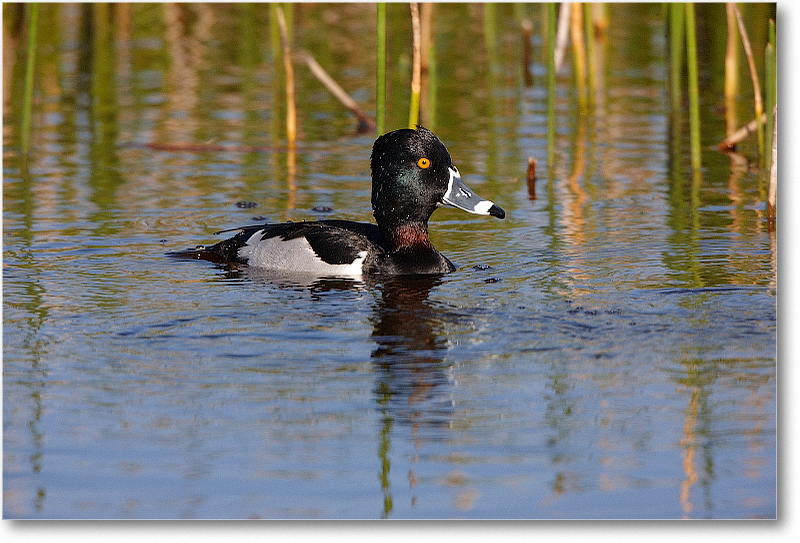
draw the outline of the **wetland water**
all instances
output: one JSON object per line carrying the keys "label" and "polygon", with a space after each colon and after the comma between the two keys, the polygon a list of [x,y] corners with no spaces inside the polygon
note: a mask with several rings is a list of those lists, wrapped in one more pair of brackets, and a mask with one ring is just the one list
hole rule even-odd
{"label": "wetland water", "polygon": [[[263,221],[339,218],[370,221],[369,155],[374,135],[353,136],[354,119],[303,69],[297,65],[300,138],[293,175],[283,151],[282,77],[262,36],[269,25],[269,8],[149,5],[132,6],[126,39],[93,45],[81,7],[74,5],[42,20],[32,154],[27,169],[19,158],[18,109],[24,61],[14,65],[4,104],[3,227],[3,515],[7,518],[772,518],[776,517],[776,240],[766,226],[764,173],[746,164],[756,152],[752,143],[742,144],[740,157],[704,150],[701,180],[690,175],[687,120],[669,110],[667,43],[660,6],[611,6],[615,24],[603,51],[603,83],[590,114],[577,115],[568,65],[560,78],[549,154],[547,100],[539,31],[534,31],[533,87],[524,86],[519,62],[519,8],[539,25],[540,7],[436,6],[436,115],[426,123],[445,143],[468,185],[506,210],[505,221],[440,208],[430,222],[432,242],[460,268],[443,278],[389,280],[375,284],[290,277],[165,258],[167,252],[214,241],[213,231]],[[374,6],[296,6],[294,43],[310,49],[350,94],[374,112]],[[407,9],[389,6],[389,92],[401,105],[388,112],[387,128],[401,127],[407,117]],[[713,79],[702,96],[704,146],[725,136]],[[539,160],[535,200],[524,177],[529,155]],[[701,59],[716,59],[719,46],[701,39]],[[187,9],[176,32],[167,31],[174,9]],[[706,11],[700,30],[715,24]]]}

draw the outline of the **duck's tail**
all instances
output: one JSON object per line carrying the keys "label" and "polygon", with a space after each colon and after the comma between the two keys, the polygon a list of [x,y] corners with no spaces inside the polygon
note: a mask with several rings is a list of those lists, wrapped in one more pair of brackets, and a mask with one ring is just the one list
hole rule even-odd
{"label": "duck's tail", "polygon": [[235,238],[224,240],[211,246],[205,246],[201,245],[191,249],[166,253],[168,257],[179,259],[204,260],[215,263],[221,263],[223,264],[241,262],[238,253],[241,243]]}

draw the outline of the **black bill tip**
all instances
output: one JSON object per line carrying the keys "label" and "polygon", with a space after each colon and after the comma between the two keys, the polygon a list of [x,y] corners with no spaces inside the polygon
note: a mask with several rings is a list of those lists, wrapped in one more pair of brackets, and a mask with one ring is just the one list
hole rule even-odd
{"label": "black bill tip", "polygon": [[490,215],[496,217],[500,219],[504,219],[505,217],[505,211],[496,205],[494,204],[489,208],[488,213]]}

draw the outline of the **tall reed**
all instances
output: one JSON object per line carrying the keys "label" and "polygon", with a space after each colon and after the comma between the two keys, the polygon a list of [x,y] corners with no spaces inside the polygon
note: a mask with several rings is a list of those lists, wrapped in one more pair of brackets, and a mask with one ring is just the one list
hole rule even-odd
{"label": "tall reed", "polygon": [[759,81],[751,46],[741,13],[734,2],[733,8],[737,21],[739,32],[748,62],[753,87],[754,99],[755,116],[757,124],[757,132],[759,155],[762,159],[762,165],[765,151],[764,148],[764,129],[762,117],[764,112],[763,103]]}
{"label": "tall reed", "polygon": [[550,179],[552,179],[552,174],[555,170],[554,166],[555,144],[555,101],[556,79],[556,5],[550,1],[547,5],[547,85],[548,107],[548,124],[547,165]]}
{"label": "tall reed", "polygon": [[727,29],[728,34],[727,36],[724,77],[724,90],[726,114],[726,136],[730,135],[737,130],[738,126],[736,112],[736,100],[739,89],[739,59],[737,37],[737,26],[733,3],[727,2],[726,7]]}
{"label": "tall reed", "polygon": [[386,78],[386,2],[379,2],[377,5],[377,73],[376,96],[376,129],[378,135],[383,135],[385,128],[385,120]]}
{"label": "tall reed", "polygon": [[586,62],[586,50],[584,38],[583,11],[580,3],[571,3],[570,18],[570,32],[572,44],[574,69],[577,91],[579,110],[585,112],[587,108]]}
{"label": "tall reed", "polygon": [[585,3],[583,12],[586,46],[586,52],[588,72],[588,81],[589,101],[592,102],[594,100],[597,89],[597,68],[595,46],[596,39],[594,22],[592,13],[593,5],[589,3]]}
{"label": "tall reed", "polygon": [[765,147],[767,151],[766,156],[765,166],[769,167],[772,157],[771,151],[773,142],[774,109],[777,101],[777,53],[775,47],[775,20],[769,20],[769,41],[765,48],[765,110],[766,114],[765,135],[766,136]]}
{"label": "tall reed", "polygon": [[670,34],[670,92],[671,104],[673,112],[680,112],[681,108],[682,98],[681,73],[683,64],[684,36],[685,29],[684,14],[684,6],[679,3],[669,4]]}
{"label": "tall reed", "polygon": [[525,88],[529,88],[533,86],[533,76],[530,68],[531,64],[532,50],[532,45],[531,43],[533,31],[533,25],[531,21],[525,18],[521,23],[522,33],[522,69]]}
{"label": "tall reed", "polygon": [[436,107],[436,91],[437,79],[433,27],[432,23],[434,3],[424,1],[420,6],[421,46],[421,61],[422,93],[420,99],[420,117],[424,125],[430,129],[435,131]]}
{"label": "tall reed", "polygon": [[295,92],[294,73],[291,55],[286,18],[284,12],[283,6],[276,4],[274,13],[276,14],[282,45],[283,59],[286,76],[286,89],[287,111],[286,120],[287,144],[290,150],[294,150],[296,143],[297,128],[296,119]]}
{"label": "tall reed", "polygon": [[413,129],[418,124],[419,116],[419,108],[421,89],[421,38],[420,25],[419,4],[416,2],[411,2],[410,7],[412,24],[413,46],[411,93],[409,116],[409,127]]}
{"label": "tall reed", "polygon": [[701,167],[701,152],[699,114],[699,95],[697,53],[696,30],[694,7],[694,3],[685,3],[686,15],[686,28],[687,58],[689,93],[691,158],[692,167],[695,172],[699,171]]}
{"label": "tall reed", "polygon": [[39,3],[31,3],[28,24],[28,36],[25,81],[25,86],[23,100],[23,106],[21,122],[21,149],[24,156],[28,155],[30,148],[31,129],[32,119],[32,104],[35,62],[37,43],[38,19]]}
{"label": "tall reed", "polygon": [[768,227],[773,230],[775,226],[776,210],[777,184],[777,107],[775,106],[773,113],[773,134],[771,152],[771,158],[768,193],[767,206]]}
{"label": "tall reed", "polygon": [[555,66],[556,72],[560,70],[562,65],[565,52],[569,38],[570,14],[570,3],[566,2],[561,2],[559,9],[556,36],[555,48],[553,49],[555,57]]}
{"label": "tall reed", "polygon": [[[281,38],[284,67],[286,74],[286,90],[287,112],[286,116],[287,148],[286,160],[287,174],[287,210],[295,208],[296,187],[295,183],[296,169],[296,147],[297,129],[295,95],[295,84],[288,26],[282,5],[275,4],[275,10]],[[288,4],[288,12],[292,12],[292,6]]]}

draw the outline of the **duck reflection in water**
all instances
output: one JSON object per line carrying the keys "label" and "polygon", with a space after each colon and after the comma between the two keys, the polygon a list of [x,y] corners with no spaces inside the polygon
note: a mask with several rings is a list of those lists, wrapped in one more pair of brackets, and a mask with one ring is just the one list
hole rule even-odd
{"label": "duck reflection in water", "polygon": [[[431,429],[435,432],[450,425],[454,409],[452,394],[452,366],[445,361],[448,343],[447,333],[449,313],[428,299],[432,289],[443,282],[442,276],[436,275],[393,277],[380,282],[369,279],[365,282],[343,278],[335,279],[279,274],[256,268],[228,271],[224,279],[239,279],[244,275],[255,282],[268,283],[284,288],[308,290],[313,296],[336,290],[369,290],[376,294],[376,306],[370,319],[373,326],[372,338],[377,345],[371,354],[376,377],[374,391],[376,407],[381,414],[378,439],[379,445],[378,454],[381,467],[378,475],[383,496],[382,517],[387,519],[394,508],[389,474],[391,466],[390,447],[395,424],[411,429],[411,438],[416,449],[425,442],[425,429]],[[417,479],[412,461],[408,474],[410,486],[415,488]],[[416,500],[416,495],[411,495],[412,506]]]}
{"label": "duck reflection in water", "polygon": [[378,407],[384,414],[399,422],[430,426],[449,425],[452,413],[452,398],[446,387],[452,380],[452,367],[444,361],[447,347],[446,323],[447,313],[428,300],[431,290],[442,282],[442,275],[405,276],[389,278],[379,282],[367,278],[366,282],[345,278],[323,278],[276,272],[246,266],[241,269],[226,271],[225,279],[239,279],[244,276],[258,283],[267,283],[286,288],[306,290],[313,296],[334,290],[369,290],[376,294],[375,310],[370,320],[373,327],[372,337],[377,345],[371,354],[376,374],[375,396]]}
{"label": "duck reflection in water", "polygon": [[447,345],[444,322],[441,314],[434,309],[428,298],[431,289],[442,281],[437,275],[395,278],[383,284],[382,293],[373,318],[373,337],[377,346],[372,353],[373,362],[377,372],[376,397],[381,410],[402,422],[425,425],[449,424],[452,413],[452,399],[443,386],[451,382],[449,365],[444,363]]}
{"label": "duck reflection in water", "polygon": [[[452,367],[444,361],[448,342],[443,314],[428,299],[431,290],[443,280],[437,276],[397,277],[383,284],[382,294],[373,317],[373,338],[377,345],[372,354],[376,375],[375,397],[378,408],[382,414],[379,453],[382,468],[379,476],[383,498],[382,518],[388,518],[393,510],[392,492],[390,484],[390,443],[395,422],[410,428],[415,449],[421,445],[425,439],[421,431],[427,428],[448,426],[452,418],[453,402],[450,390]],[[412,460],[408,475],[409,485],[415,488],[417,479]],[[416,501],[416,494],[411,494],[412,507]]]}

